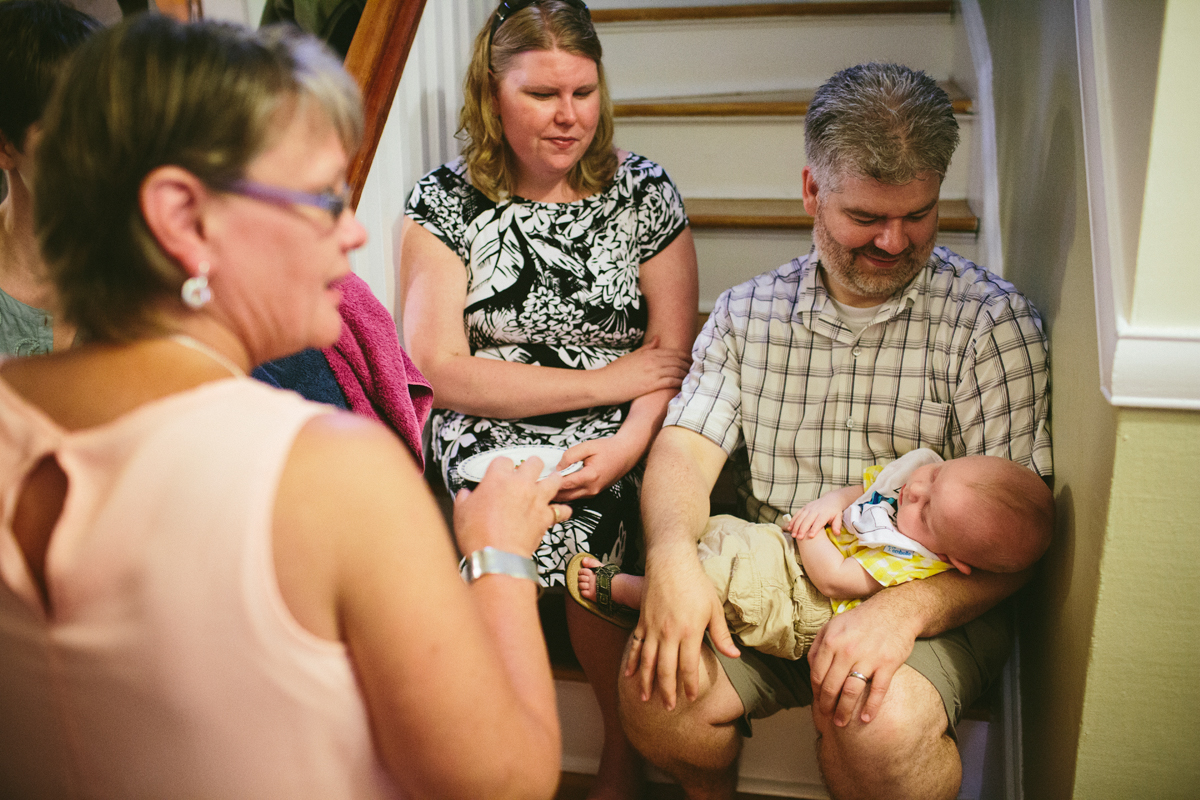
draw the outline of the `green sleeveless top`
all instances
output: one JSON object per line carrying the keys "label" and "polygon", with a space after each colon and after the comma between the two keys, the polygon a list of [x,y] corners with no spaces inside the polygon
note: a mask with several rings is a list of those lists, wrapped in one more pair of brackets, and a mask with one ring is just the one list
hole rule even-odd
{"label": "green sleeveless top", "polygon": [[53,341],[52,332],[53,318],[49,313],[16,300],[4,291],[0,289],[0,352],[10,355],[21,356],[49,353],[52,349]]}

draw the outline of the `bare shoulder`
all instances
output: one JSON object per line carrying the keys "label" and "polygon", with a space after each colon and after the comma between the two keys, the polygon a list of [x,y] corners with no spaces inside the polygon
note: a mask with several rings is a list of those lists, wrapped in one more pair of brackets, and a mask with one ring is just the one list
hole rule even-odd
{"label": "bare shoulder", "polygon": [[319,415],[308,421],[296,437],[286,470],[297,478],[320,478],[322,486],[345,488],[365,483],[422,481],[421,473],[412,454],[395,434],[380,423],[345,412]]}
{"label": "bare shoulder", "polygon": [[374,570],[388,564],[380,555],[394,549],[396,533],[405,530],[409,516],[424,520],[424,528],[436,528],[438,518],[419,468],[404,444],[384,425],[346,413],[321,414],[307,422],[296,438],[279,483],[275,501],[273,526],[274,558],[278,585],[289,609],[300,624],[314,634],[330,640],[345,639],[338,604],[351,580],[367,580]]}
{"label": "bare shoulder", "polygon": [[321,415],[310,420],[297,435],[280,481],[276,507],[276,522],[320,529],[326,533],[353,532],[356,537],[367,536],[367,520],[376,520],[388,524],[413,504],[429,499],[429,491],[415,459],[404,443],[390,430],[380,423],[344,412]]}

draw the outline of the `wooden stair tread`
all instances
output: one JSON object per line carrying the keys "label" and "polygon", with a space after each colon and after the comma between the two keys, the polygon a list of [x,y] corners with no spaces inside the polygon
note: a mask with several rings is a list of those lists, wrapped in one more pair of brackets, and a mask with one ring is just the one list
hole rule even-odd
{"label": "wooden stair tread", "polygon": [[[648,117],[736,116],[804,116],[815,92],[815,88],[789,90],[614,100],[614,116],[619,118]],[[968,114],[973,112],[973,101],[952,80],[938,83],[949,95],[956,114]]]}
{"label": "wooden stair tread", "polygon": [[594,23],[693,20],[793,16],[831,16],[917,14],[948,14],[952,12],[953,0],[873,0],[856,2],[852,0],[840,2],[783,2],[717,6],[667,7],[612,9],[593,9],[590,14]]}
{"label": "wooden stair tread", "polygon": [[[801,199],[737,199],[685,198],[685,206],[692,227],[696,229],[731,228],[778,229],[809,230],[814,221],[805,211]],[[939,201],[939,230],[945,232],[965,232],[974,233],[978,231],[978,219],[971,210],[967,201],[960,199],[944,199]]]}

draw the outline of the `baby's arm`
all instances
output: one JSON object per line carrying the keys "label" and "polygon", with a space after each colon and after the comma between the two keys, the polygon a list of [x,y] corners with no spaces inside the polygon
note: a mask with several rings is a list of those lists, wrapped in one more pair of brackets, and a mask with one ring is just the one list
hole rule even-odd
{"label": "baby's arm", "polygon": [[856,559],[845,557],[829,538],[823,535],[812,538],[797,538],[797,548],[805,573],[822,594],[832,599],[844,599],[867,598],[883,588],[862,566]]}
{"label": "baby's arm", "polygon": [[795,539],[811,538],[822,532],[826,525],[830,525],[835,533],[841,531],[842,521],[842,514],[862,493],[861,487],[853,486],[825,493],[819,498],[807,504],[792,517],[786,527]]}

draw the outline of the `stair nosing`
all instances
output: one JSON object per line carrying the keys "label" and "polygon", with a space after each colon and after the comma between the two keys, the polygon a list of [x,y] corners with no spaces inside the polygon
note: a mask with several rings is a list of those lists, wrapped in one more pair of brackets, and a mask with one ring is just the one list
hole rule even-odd
{"label": "stair nosing", "polygon": [[[804,116],[807,112],[811,93],[816,89],[776,90],[739,93],[725,93],[652,98],[616,99],[613,104],[613,115],[619,118],[747,116]],[[938,83],[950,96],[955,114],[973,114],[973,102],[953,81],[942,81]],[[780,99],[781,95],[793,95],[792,99]]]}
{"label": "stair nosing", "polygon": [[[778,230],[811,230],[813,223],[813,218],[803,211],[802,201],[796,199],[701,198],[685,197],[684,201],[691,227],[695,229],[755,229]],[[978,233],[979,227],[978,219],[965,199],[950,198],[939,201],[939,232]],[[749,204],[760,204],[766,202],[788,205],[799,213],[754,213],[744,210]],[[699,203],[723,203],[729,210],[719,211],[702,211],[697,213],[692,210]],[[965,213],[959,208],[960,204],[966,207]]]}
{"label": "stair nosing", "polygon": [[951,14],[953,7],[953,0],[872,0],[861,2],[817,2],[745,4],[717,6],[664,7],[611,9],[595,9],[591,11],[592,21],[597,24],[620,22],[648,22],[802,16],[815,17],[838,16],[917,14]]}

